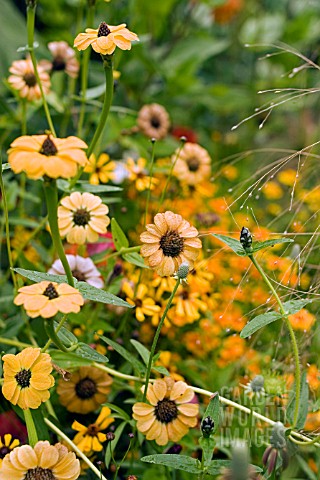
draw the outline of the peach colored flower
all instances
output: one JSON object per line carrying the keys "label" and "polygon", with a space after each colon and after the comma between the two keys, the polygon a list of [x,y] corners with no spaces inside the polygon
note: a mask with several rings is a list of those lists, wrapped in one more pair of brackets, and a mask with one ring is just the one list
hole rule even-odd
{"label": "peach colored flower", "polygon": [[170,119],[168,113],[164,107],[156,103],[152,103],[154,104],[144,105],[138,113],[137,123],[140,130],[143,134],[150,138],[154,138],[157,140],[164,138],[168,134],[170,126]]}
{"label": "peach colored flower", "polygon": [[[194,403],[189,403],[193,400],[194,394],[192,388],[182,381],[175,382],[173,378],[169,377],[156,380],[153,385],[148,385],[147,398],[150,404],[139,402],[133,406],[133,417],[137,422],[137,429],[145,435],[147,440],[155,440],[158,445],[165,445],[170,441],[177,442],[188,433],[190,427],[195,427],[197,423],[197,417],[199,410],[199,405]],[[142,386],[142,390],[146,387]]]}
{"label": "peach colored flower", "polygon": [[58,207],[58,222],[61,236],[66,237],[68,242],[72,244],[83,244],[87,241],[93,243],[97,241],[100,234],[105,233],[110,222],[110,220],[107,214],[109,210],[107,206],[103,204],[101,198],[88,192],[83,193],[77,192],[73,192],[70,196],[64,197],[61,201],[61,206]]}
{"label": "peach colored flower", "polygon": [[[13,89],[17,90],[21,98],[25,98],[30,101],[39,100],[41,97],[41,93],[34,71],[33,65],[31,59],[27,58],[28,59],[14,61],[9,69],[10,75],[8,79],[8,82]],[[49,93],[51,84],[49,75],[40,64],[37,69],[43,90],[45,94]]]}
{"label": "peach colored flower", "polygon": [[21,287],[18,291],[18,295],[15,297],[14,302],[17,305],[23,305],[28,315],[32,318],[39,316],[46,318],[52,317],[59,312],[66,314],[69,313],[77,313],[80,311],[80,307],[84,304],[84,299],[78,290],[65,283],[58,284],[58,283],[46,281],[42,281],[42,282],[28,286]]}
{"label": "peach colored flower", "polygon": [[87,144],[77,137],[71,136],[63,139],[55,138],[51,135],[34,135],[30,136],[21,136],[14,140],[8,152],[8,161],[13,171],[17,173],[25,172],[29,178],[36,180],[46,175],[52,178],[70,178],[76,175],[79,166],[85,166],[87,162],[87,158],[83,149],[87,148]]}
{"label": "peach colored flower", "polygon": [[101,22],[98,29],[87,28],[84,33],[78,34],[74,41],[74,46],[79,50],[85,50],[90,44],[94,51],[103,55],[111,55],[114,51],[116,47],[118,47],[123,50],[131,50],[131,41],[140,41],[137,35],[126,28],[126,24],[123,24],[116,26],[109,25],[104,22]]}
{"label": "peach colored flower", "polygon": [[[187,142],[180,151],[176,151],[172,158],[172,162],[176,162],[174,168],[174,173],[181,182],[184,182],[189,185],[196,185],[209,177],[211,172],[211,159],[208,153],[204,148],[197,144]],[[176,157],[178,154],[178,160]]]}
{"label": "peach colored flower", "polygon": [[52,61],[46,60],[41,60],[38,65],[45,70],[50,72],[57,71],[65,71],[66,74],[73,78],[77,78],[79,70],[79,63],[76,58],[75,51],[69,46],[67,42],[63,41],[48,42],[48,47],[53,57]]}
{"label": "peach colored flower", "polygon": [[177,271],[182,262],[188,262],[191,269],[200,251],[202,244],[199,238],[197,229],[179,215],[175,214],[170,211],[157,214],[154,218],[155,223],[146,225],[146,231],[140,235],[140,239],[143,243],[140,254],[145,258],[145,263],[157,272],[161,276],[171,276]]}

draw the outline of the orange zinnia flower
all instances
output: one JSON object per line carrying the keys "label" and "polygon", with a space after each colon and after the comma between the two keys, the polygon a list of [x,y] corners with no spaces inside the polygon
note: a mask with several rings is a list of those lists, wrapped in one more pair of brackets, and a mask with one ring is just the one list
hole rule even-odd
{"label": "orange zinnia flower", "polygon": [[[148,385],[147,398],[150,404],[139,402],[133,406],[133,417],[137,422],[137,427],[139,431],[146,435],[147,440],[155,440],[158,445],[165,445],[170,441],[177,442],[188,433],[189,428],[197,425],[197,417],[199,409],[199,405],[191,402],[194,396],[192,388],[182,381],[175,382],[170,376],[165,378],[156,380],[153,385]],[[142,386],[142,390],[146,387]]]}
{"label": "orange zinnia flower", "polygon": [[73,192],[70,196],[64,197],[61,201],[61,206],[58,207],[58,222],[61,236],[66,237],[68,242],[72,244],[83,244],[87,241],[93,243],[97,241],[100,234],[105,234],[110,221],[107,215],[109,210],[107,206],[103,204],[101,198],[88,192],[82,194],[78,192]]}
{"label": "orange zinnia flower", "polygon": [[54,317],[59,311],[65,314],[70,313],[78,313],[80,310],[80,306],[84,305],[84,299],[78,290],[65,283],[60,284],[53,282],[43,281],[33,285],[21,287],[18,291],[19,292],[13,302],[17,305],[23,305],[28,315],[32,318],[39,316],[46,318]]}
{"label": "orange zinnia flower", "polygon": [[[211,159],[208,153],[204,148],[197,144],[191,143],[186,143],[179,153],[178,149],[173,156],[171,161],[176,162],[174,169],[174,173],[181,182],[184,182],[189,185],[196,185],[210,176],[211,170]],[[178,160],[175,159],[178,154]]]}
{"label": "orange zinnia flower", "polygon": [[141,254],[145,259],[145,263],[155,270],[161,276],[171,276],[177,271],[182,262],[188,262],[191,269],[195,260],[199,254],[202,244],[198,236],[198,231],[179,215],[175,214],[170,211],[157,214],[154,218],[155,224],[150,224],[146,225],[147,232],[141,233],[140,240],[144,243],[141,248]]}
{"label": "orange zinnia flower", "polygon": [[123,50],[131,50],[131,41],[140,41],[137,35],[126,28],[126,24],[122,24],[117,26],[108,25],[104,22],[101,22],[98,29],[86,28],[85,33],[81,33],[75,38],[74,45],[78,50],[85,50],[90,44],[94,51],[103,55],[111,55],[114,51],[116,47],[118,47]]}
{"label": "orange zinnia flower", "polygon": [[[33,65],[31,59],[27,58],[28,59],[14,61],[9,70],[11,74],[8,79],[8,82],[12,88],[18,91],[21,98],[25,98],[30,101],[41,99],[41,93],[34,71]],[[44,94],[48,93],[50,89],[50,77],[43,67],[42,68],[39,64],[37,68]]]}
{"label": "orange zinnia flower", "polygon": [[17,405],[23,409],[31,408],[35,409],[39,407],[41,403],[47,401],[50,396],[49,390],[54,384],[54,378],[50,374],[53,369],[50,355],[46,353],[41,353],[41,348],[36,348],[28,347],[16,355],[11,354],[7,354],[2,357],[3,362],[4,382],[2,388],[3,396],[14,405]]}
{"label": "orange zinnia flower", "polygon": [[69,452],[67,447],[59,443],[55,445],[50,445],[48,441],[38,441],[33,449],[30,445],[25,445],[16,448],[4,458],[0,474],[0,479],[3,480],[12,479],[10,480],[25,479],[32,480],[37,479],[60,480],[76,480],[80,474],[80,463],[73,452]]}
{"label": "orange zinnia flower", "polygon": [[25,172],[30,179],[38,179],[45,175],[52,178],[70,178],[76,175],[79,165],[84,167],[87,162],[87,158],[85,153],[82,149],[87,148],[87,144],[77,137],[72,136],[62,139],[52,137],[52,135],[34,135],[30,136],[22,136],[14,140],[8,152],[8,161],[13,171],[17,173]]}

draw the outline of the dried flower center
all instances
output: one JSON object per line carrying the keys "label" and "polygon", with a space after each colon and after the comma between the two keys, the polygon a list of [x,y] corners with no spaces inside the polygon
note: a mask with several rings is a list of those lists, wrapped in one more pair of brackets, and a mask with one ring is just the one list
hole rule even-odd
{"label": "dried flower center", "polygon": [[151,123],[152,127],[158,129],[161,125],[161,123],[158,117],[152,117],[151,119]]}
{"label": "dried flower center", "polygon": [[18,384],[21,388],[24,388],[29,387],[30,383],[30,380],[32,375],[31,371],[26,369],[23,369],[15,375],[15,378]]}
{"label": "dried flower center", "polygon": [[199,159],[193,157],[189,159],[186,162],[190,172],[195,172],[199,169],[200,163]]}
{"label": "dried flower center", "polygon": [[37,83],[36,77],[35,77],[34,73],[26,73],[23,77],[24,80],[27,86],[32,87],[34,87]]}
{"label": "dried flower center", "polygon": [[98,31],[98,37],[104,36],[108,36],[111,32],[111,31],[108,26],[105,22],[101,22]]}
{"label": "dried flower center", "polygon": [[56,155],[57,151],[58,151],[54,143],[50,138],[48,135],[46,139],[43,143],[40,152],[40,153],[47,156],[51,156]]}
{"label": "dried flower center", "polygon": [[97,435],[100,431],[99,427],[95,424],[90,424],[87,429],[87,435],[94,437],[97,436]]}
{"label": "dried flower center", "polygon": [[83,208],[75,211],[73,215],[73,220],[76,225],[83,226],[87,225],[89,222],[91,217],[89,212],[85,209]]}
{"label": "dried flower center", "polygon": [[29,469],[23,479],[24,480],[56,480],[56,478],[53,474],[52,470],[50,469],[44,469],[40,467],[37,467],[33,469]]}
{"label": "dried flower center", "polygon": [[66,64],[65,60],[60,56],[58,56],[54,58],[52,62],[52,70],[55,71],[61,71],[65,70]]}
{"label": "dried flower center", "polygon": [[73,277],[74,277],[79,281],[85,281],[86,279],[86,275],[84,273],[77,269],[74,269],[72,272]]}
{"label": "dried flower center", "polygon": [[159,401],[155,407],[155,415],[158,421],[162,423],[166,423],[167,424],[173,421],[178,415],[178,411],[177,406],[175,402],[166,398],[164,399]]}
{"label": "dried flower center", "polygon": [[50,300],[54,299],[59,297],[59,295],[57,291],[52,283],[49,283],[49,284],[43,293],[43,295],[47,296]]}
{"label": "dried flower center", "polygon": [[9,447],[5,446],[4,445],[1,449],[0,447],[0,459],[2,459],[11,451]]}
{"label": "dried flower center", "polygon": [[183,238],[181,238],[179,234],[174,231],[170,231],[161,237],[160,242],[160,246],[165,256],[176,257],[183,251],[184,243]]}
{"label": "dried flower center", "polygon": [[141,299],[137,298],[134,300],[134,302],[136,307],[142,307],[143,304]]}
{"label": "dried flower center", "polygon": [[97,392],[97,388],[96,384],[91,378],[87,377],[78,382],[75,387],[75,390],[78,397],[83,400],[91,398]]}

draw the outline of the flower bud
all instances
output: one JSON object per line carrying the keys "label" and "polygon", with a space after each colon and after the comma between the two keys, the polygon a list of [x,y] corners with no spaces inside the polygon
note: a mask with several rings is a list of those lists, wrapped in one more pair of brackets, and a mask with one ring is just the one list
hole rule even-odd
{"label": "flower bud", "polygon": [[189,272],[189,263],[187,262],[183,262],[179,267],[177,272],[176,272],[175,276],[181,280],[185,280],[186,279]]}
{"label": "flower bud", "polygon": [[282,449],[287,446],[286,445],[286,441],[285,432],[286,430],[284,426],[281,422],[276,422],[273,426],[271,435],[270,440],[271,445],[275,448],[278,449]]}
{"label": "flower bud", "polygon": [[252,236],[248,228],[244,227],[243,226],[240,235],[240,242],[244,249],[250,249],[252,244]]}
{"label": "flower bud", "polygon": [[203,435],[204,438],[209,438],[212,433],[213,433],[214,427],[214,422],[212,418],[213,417],[207,416],[202,420],[201,427],[201,431]]}

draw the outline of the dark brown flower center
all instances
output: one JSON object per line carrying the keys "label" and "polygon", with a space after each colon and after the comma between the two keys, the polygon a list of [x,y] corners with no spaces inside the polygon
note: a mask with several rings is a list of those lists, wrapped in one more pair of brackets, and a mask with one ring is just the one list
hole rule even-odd
{"label": "dark brown flower center", "polygon": [[30,386],[30,380],[32,375],[31,371],[26,369],[23,369],[15,375],[15,378],[18,384],[21,388],[25,388]]}
{"label": "dark brown flower center", "polygon": [[85,281],[86,279],[86,275],[82,272],[77,269],[73,270],[72,273],[73,277],[74,277],[79,281]]}
{"label": "dark brown flower center", "polygon": [[189,297],[189,292],[187,290],[183,290],[181,294],[181,296],[183,300],[187,300]]}
{"label": "dark brown flower center", "polygon": [[76,225],[83,226],[87,225],[89,222],[91,217],[89,212],[85,209],[79,209],[75,211],[73,215],[73,220]]}
{"label": "dark brown flower center", "polygon": [[200,163],[199,159],[193,157],[189,159],[186,162],[190,171],[192,172],[196,172],[199,169]]}
{"label": "dark brown flower center", "polygon": [[166,423],[167,424],[173,421],[178,415],[178,411],[177,406],[175,402],[166,398],[164,399],[159,401],[155,407],[155,415],[158,421],[162,423]]}
{"label": "dark brown flower center", "polygon": [[161,125],[161,123],[158,117],[152,117],[151,119],[151,123],[152,127],[158,129]]}
{"label": "dark brown flower center", "polygon": [[54,58],[52,62],[52,70],[55,71],[62,71],[64,70],[66,66],[66,62],[65,61],[61,56],[58,56]]}
{"label": "dark brown flower center", "polygon": [[23,480],[56,480],[56,478],[53,474],[52,470],[50,469],[44,469],[40,467],[36,467],[36,468],[28,470]]}
{"label": "dark brown flower center", "polygon": [[27,86],[32,87],[34,87],[37,83],[36,77],[35,77],[34,73],[26,73],[23,77],[24,80]]}
{"label": "dark brown flower center", "polygon": [[85,377],[85,378],[81,380],[76,384],[75,389],[76,393],[79,398],[84,400],[87,399],[91,398],[97,392],[97,388],[96,384],[91,378],[87,377]]}
{"label": "dark brown flower center", "polygon": [[101,22],[98,31],[98,37],[104,36],[108,36],[111,32],[111,31],[108,26],[105,22]]}
{"label": "dark brown flower center", "polygon": [[181,238],[179,234],[174,231],[170,231],[161,237],[160,242],[160,246],[165,256],[176,257],[183,251],[184,243],[183,238]]}
{"label": "dark brown flower center", "polygon": [[99,427],[95,424],[90,424],[87,429],[87,435],[94,437],[97,436],[97,435],[100,431]]}
{"label": "dark brown flower center", "polygon": [[143,303],[142,304],[142,300],[137,298],[137,299],[134,300],[135,306],[139,308],[140,307],[142,307]]}
{"label": "dark brown flower center", "polygon": [[49,284],[43,293],[43,295],[47,296],[50,300],[54,299],[59,297],[59,295],[54,286],[52,283],[49,283]]}
{"label": "dark brown flower center", "polygon": [[57,151],[58,151],[54,143],[50,138],[48,135],[46,139],[43,143],[40,152],[42,154],[48,156],[52,156],[56,155]]}
{"label": "dark brown flower center", "polygon": [[5,446],[4,445],[1,449],[0,447],[0,459],[3,459],[9,452],[10,454],[11,449],[9,447]]}

